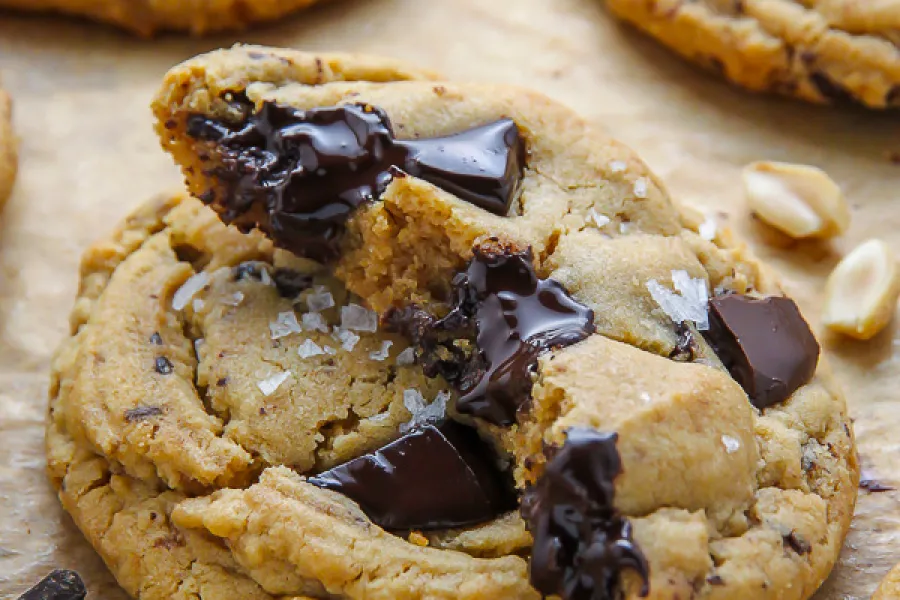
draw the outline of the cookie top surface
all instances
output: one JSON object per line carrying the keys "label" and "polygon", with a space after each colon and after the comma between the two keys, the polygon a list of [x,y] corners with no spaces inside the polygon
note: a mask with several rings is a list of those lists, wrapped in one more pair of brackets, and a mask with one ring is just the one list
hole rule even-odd
{"label": "cookie top surface", "polygon": [[12,98],[0,87],[0,209],[4,205],[12,189],[17,171],[17,144],[12,127]]}
{"label": "cookie top surface", "polygon": [[[757,396],[731,365],[742,364],[756,375],[770,372],[753,351],[721,334],[703,336],[706,306],[686,299],[713,292],[717,299],[777,296],[779,289],[726,231],[700,237],[701,218],[680,210],[634,154],[547,98],[512,87],[454,84],[394,63],[370,58],[241,47],[196,58],[170,72],[154,105],[164,145],[185,169],[192,192],[246,230],[298,212],[273,211],[248,187],[249,208],[235,214],[233,166],[251,155],[273,164],[260,147],[241,155],[191,128],[198,119],[234,132],[269,105],[281,106],[280,140],[310,128],[337,105],[377,107],[391,127],[378,138],[388,151],[396,141],[442,139],[447,148],[481,128],[511,120],[524,146],[519,185],[504,214],[483,208],[446,189],[454,182],[392,171],[374,201],[361,202],[338,224],[335,251],[324,267],[276,248],[261,232],[227,228],[200,201],[177,196],[149,204],[86,254],[71,338],[57,354],[48,435],[49,471],[65,505],[131,594],[162,598],[174,579],[216,594],[227,581],[248,590],[247,597],[294,596],[364,598],[537,598],[556,589],[564,555],[550,555],[554,542],[576,556],[593,547],[598,532],[619,543],[586,571],[599,597],[637,596],[646,583],[652,597],[757,598],[811,595],[830,571],[849,523],[858,472],[844,401],[821,368],[776,398]],[[437,426],[442,415],[473,427],[510,470],[525,499],[525,519],[496,505],[496,518],[479,523],[388,532],[379,490],[387,472],[403,502],[428,495],[416,485],[396,449],[428,441],[428,456],[490,504],[492,493],[465,444]],[[501,320],[524,344],[502,345],[484,356],[516,357],[538,348],[513,378],[528,397],[508,419],[462,410],[468,378],[502,371],[472,364],[471,347],[486,348],[482,335]],[[587,538],[569,538],[544,508],[567,505],[588,518]],[[743,322],[721,308],[722,332],[740,332]],[[451,497],[411,505],[445,509]],[[417,365],[400,358],[412,344]],[[581,486],[568,491],[557,485],[573,479]],[[372,332],[370,308],[383,319]],[[390,313],[402,327],[386,331]],[[126,550],[143,558],[124,562]],[[370,140],[363,126],[355,140]]]}
{"label": "cookie top surface", "polygon": [[760,92],[773,92],[825,104],[855,104],[878,109],[900,108],[900,2],[855,2],[851,0],[826,0],[811,2],[752,0],[737,2],[714,0],[683,2],[676,0],[607,0],[607,5],[612,12],[689,59],[745,88]]}
{"label": "cookie top surface", "polygon": [[240,0],[203,0],[187,2],[180,0],[61,0],[0,0],[0,6],[19,10],[64,13],[108,23],[128,30],[142,36],[149,36],[161,31],[183,31],[198,35],[222,31],[243,29],[253,24],[274,20],[314,4],[318,0],[255,0],[251,3]]}

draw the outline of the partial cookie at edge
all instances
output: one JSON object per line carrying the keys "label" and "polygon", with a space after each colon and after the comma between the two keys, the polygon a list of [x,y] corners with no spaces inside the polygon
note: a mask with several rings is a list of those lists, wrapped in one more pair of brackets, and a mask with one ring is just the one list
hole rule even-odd
{"label": "partial cookie at edge", "polygon": [[12,98],[0,87],[0,208],[1,210],[11,192],[17,173],[17,142],[12,127]]}

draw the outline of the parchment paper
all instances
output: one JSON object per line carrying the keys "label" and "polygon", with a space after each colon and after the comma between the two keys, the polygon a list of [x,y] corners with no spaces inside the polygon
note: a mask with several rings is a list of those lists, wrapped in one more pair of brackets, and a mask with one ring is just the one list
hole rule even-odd
{"label": "parchment paper", "polygon": [[[747,95],[693,69],[635,33],[612,22],[597,0],[342,0],[246,34],[196,40],[173,36],[151,42],[136,40],[104,27],[73,21],[0,14],[0,71],[15,101],[15,124],[22,139],[20,180],[0,222],[0,568],[0,597],[15,597],[53,567],[76,568],[86,577],[93,598],[121,600],[126,597],[60,507],[45,478],[42,443],[48,364],[53,349],[68,330],[67,319],[76,287],[79,254],[90,241],[104,234],[134,206],[156,192],[180,185],[180,176],[153,136],[147,104],[166,68],[197,53],[241,41],[324,50],[349,50],[383,54],[414,61],[457,79],[510,82],[536,88],[578,110],[636,149],[667,183],[675,195],[711,211],[746,236],[761,256],[780,269],[787,287],[817,327],[824,278],[842,254],[869,237],[882,237],[900,254],[900,166],[889,159],[900,154],[900,117],[812,107],[790,101]],[[831,244],[792,243],[748,219],[739,183],[739,167],[758,158],[812,163],[826,169],[840,183],[854,207],[851,233]],[[893,327],[869,343],[849,343],[826,336],[826,349],[851,402],[863,465],[883,483],[900,487],[900,333]],[[867,599],[884,573],[900,559],[900,492],[861,492],[855,522],[838,567],[816,600]]]}

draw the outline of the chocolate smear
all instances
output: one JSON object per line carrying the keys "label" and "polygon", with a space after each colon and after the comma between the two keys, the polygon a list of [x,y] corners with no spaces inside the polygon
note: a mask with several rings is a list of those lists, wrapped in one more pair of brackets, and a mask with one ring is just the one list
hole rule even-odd
{"label": "chocolate smear", "polygon": [[494,453],[473,429],[449,421],[439,427],[429,425],[409,433],[377,451],[355,459],[309,479],[311,484],[341,493],[356,501],[373,522],[386,529],[398,530],[450,528],[484,522],[514,508],[516,503],[511,480],[494,466]]}
{"label": "chocolate smear", "polygon": [[816,369],[820,347],[794,301],[783,297],[757,299],[737,294],[729,294],[712,299],[709,304],[710,326],[705,335],[724,365],[748,395],[754,406],[763,409],[786,400],[792,393],[811,379]]}
{"label": "chocolate smear", "polygon": [[534,538],[530,568],[531,584],[544,595],[558,595],[564,600],[617,600],[624,597],[621,584],[621,573],[627,569],[635,571],[643,581],[641,596],[649,594],[649,566],[643,554],[633,539],[631,523],[619,514],[614,506],[614,480],[622,471],[621,460],[616,447],[617,435],[586,428],[571,428],[562,447],[552,453],[544,472],[533,487],[527,489],[523,498],[522,513]]}
{"label": "chocolate smear", "polygon": [[223,183],[225,198],[211,198],[224,221],[245,230],[258,227],[282,247],[303,256],[322,261],[334,257],[344,223],[359,205],[378,199],[392,179],[393,168],[421,178],[495,214],[506,215],[519,192],[525,163],[525,146],[515,123],[507,118],[452,135],[411,140],[396,140],[389,118],[381,109],[368,105],[349,105],[305,110],[266,101],[256,113],[235,124],[194,114],[187,121],[188,136],[216,143],[221,163],[210,172]]}
{"label": "chocolate smear", "polygon": [[19,600],[83,600],[87,593],[85,586],[81,578],[76,572],[68,570],[54,570],[36,585],[20,596]]}
{"label": "chocolate smear", "polygon": [[859,484],[859,488],[874,493],[890,491],[894,491],[896,488],[883,483],[870,471],[866,469],[862,469]]}
{"label": "chocolate smear", "polygon": [[[456,407],[460,413],[480,417],[500,426],[515,422],[517,410],[529,399],[532,383],[531,375],[540,354],[548,350],[577,343],[594,332],[593,311],[573,299],[561,284],[551,279],[539,279],[534,271],[532,250],[517,251],[494,240],[477,247],[466,271],[453,279],[453,308],[445,318],[436,320],[417,307],[387,313],[388,327],[406,335],[419,350],[419,360],[428,376],[441,375],[457,388],[460,394]],[[476,345],[469,352],[459,339],[473,339]]]}

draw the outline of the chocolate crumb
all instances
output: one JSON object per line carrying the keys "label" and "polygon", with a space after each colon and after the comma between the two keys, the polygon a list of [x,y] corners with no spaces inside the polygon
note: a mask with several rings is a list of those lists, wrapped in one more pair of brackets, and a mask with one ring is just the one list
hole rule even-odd
{"label": "chocolate crumb", "polygon": [[725,585],[725,581],[721,576],[717,574],[709,575],[706,580],[709,585],[716,586],[720,586]]}
{"label": "chocolate crumb", "polygon": [[216,382],[216,386],[219,387],[224,387],[228,384],[229,380],[230,379],[226,376],[227,377],[222,377],[217,380]]}
{"label": "chocolate crumb", "polygon": [[544,595],[558,595],[564,600],[617,600],[623,597],[620,574],[626,569],[634,571],[642,580],[641,597],[649,594],[649,565],[633,538],[631,523],[619,514],[614,505],[615,479],[622,471],[621,460],[616,445],[618,435],[585,428],[570,428],[562,448],[550,451],[551,456],[542,475],[534,486],[527,489],[522,502],[522,513],[534,538],[530,567],[531,584]]}
{"label": "chocolate crumb", "polygon": [[863,468],[858,487],[872,493],[877,493],[881,492],[894,491],[896,488],[882,483],[873,473]]}
{"label": "chocolate crumb", "polygon": [[126,410],[124,415],[127,422],[141,421],[151,417],[161,415],[163,412],[161,408],[156,406],[144,406]]}
{"label": "chocolate crumb", "polygon": [[84,583],[78,573],[68,570],[54,570],[33,587],[20,596],[19,600],[83,600],[87,593]]}
{"label": "chocolate crumb", "polygon": [[786,547],[788,547],[796,553],[800,555],[809,554],[812,549],[809,542],[792,530],[789,534],[783,536],[783,541]]}
{"label": "chocolate crumb", "polygon": [[264,416],[267,415],[267,411],[265,407],[260,407],[258,412],[260,416]]}
{"label": "chocolate crumb", "polygon": [[670,359],[680,362],[689,362],[694,360],[697,352],[697,343],[691,329],[686,323],[682,322],[675,325],[675,332],[678,337],[676,344],[669,356]]}
{"label": "chocolate crumb", "polygon": [[162,375],[169,375],[174,371],[174,367],[170,360],[166,357],[160,356],[155,359],[155,368],[156,372]]}
{"label": "chocolate crumb", "polygon": [[226,122],[197,114],[187,118],[187,135],[213,144],[219,159],[209,175],[218,177],[227,193],[216,208],[223,220],[244,229],[258,227],[280,246],[302,256],[322,261],[335,257],[344,224],[359,205],[378,199],[392,179],[391,167],[421,178],[497,215],[506,215],[520,191],[525,159],[525,144],[514,121],[506,118],[452,135],[416,140],[398,140],[386,114],[381,109],[365,104],[303,110],[266,101],[255,113],[238,122]]}
{"label": "chocolate crumb", "polygon": [[289,299],[295,298],[303,291],[312,286],[312,277],[291,269],[285,268],[276,268],[272,274],[272,278],[280,295],[284,298]]}
{"label": "chocolate crumb", "polygon": [[163,341],[160,334],[158,332],[154,332],[151,336],[150,338],[150,342],[155,345],[163,345]]}

